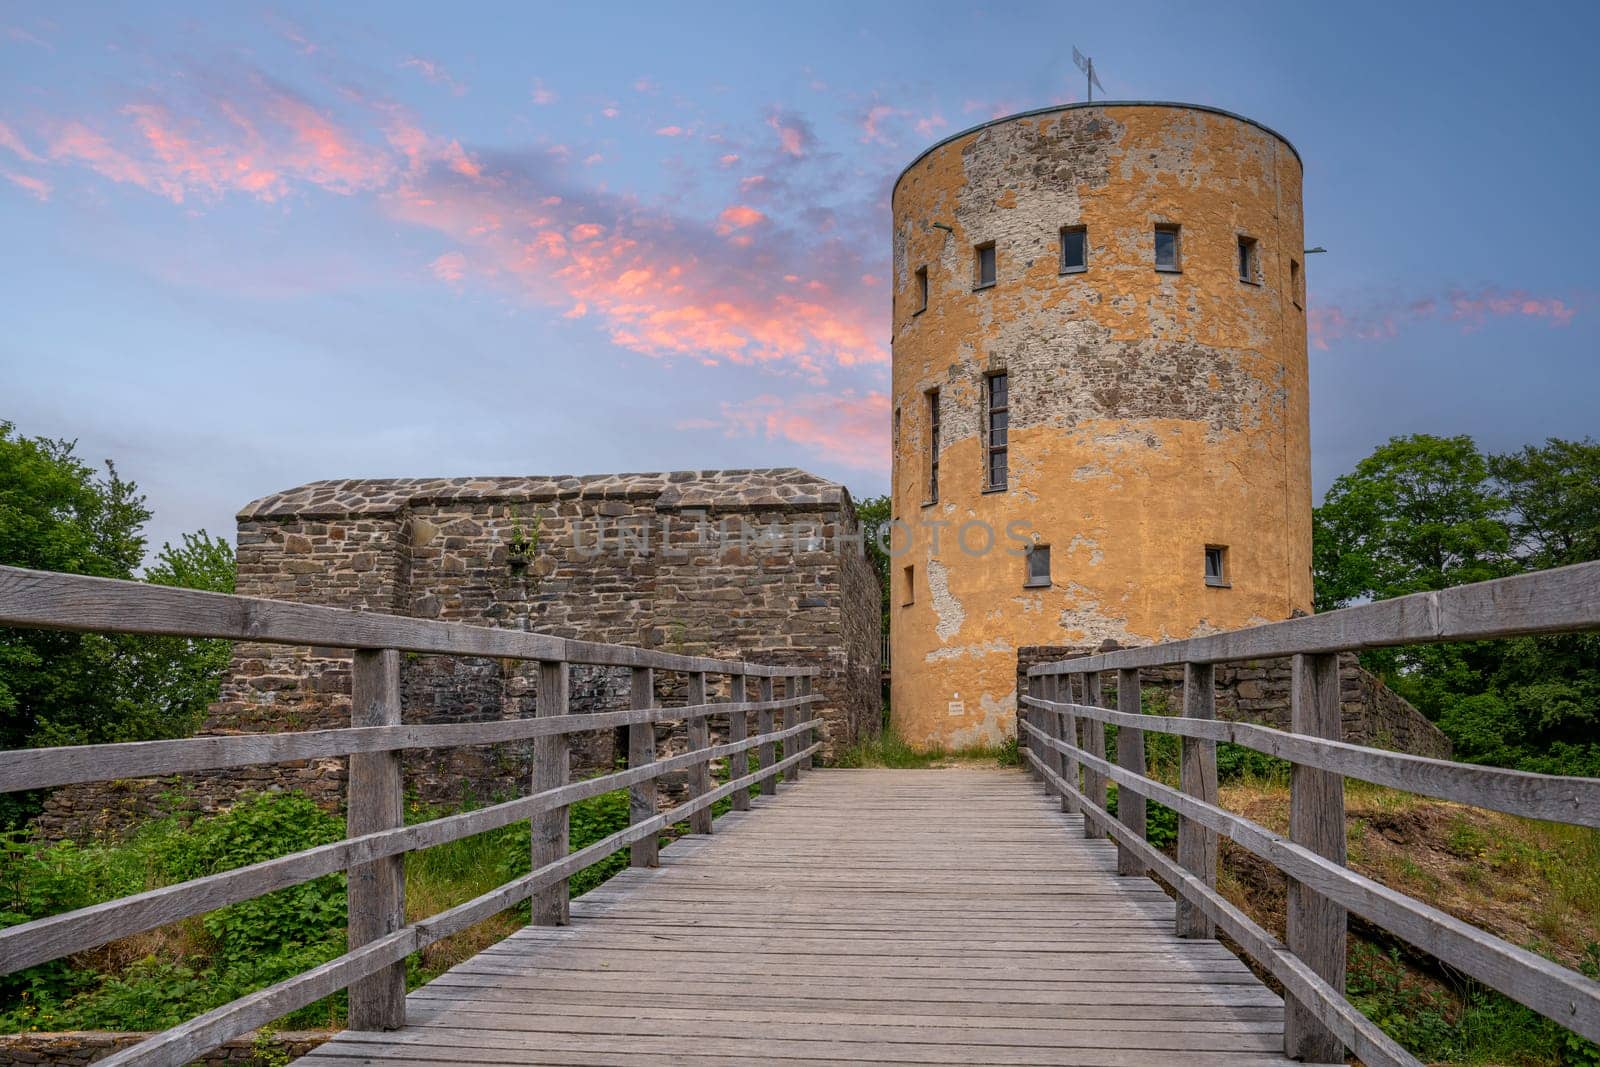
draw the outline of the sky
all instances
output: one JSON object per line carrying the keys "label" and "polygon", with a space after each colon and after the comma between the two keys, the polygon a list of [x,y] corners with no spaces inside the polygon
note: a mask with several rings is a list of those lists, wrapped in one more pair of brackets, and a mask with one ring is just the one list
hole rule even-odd
{"label": "sky", "polygon": [[73,438],[87,460],[113,459],[149,496],[153,546],[199,527],[231,536],[235,510],[263,494],[321,478],[533,474],[794,465],[843,481],[859,496],[885,491],[888,481],[890,185],[927,144],[1001,114],[1084,98],[1072,46],[1094,57],[1108,99],[1190,101],[1240,112],[1288,136],[1303,156],[1309,259],[1314,484],[1317,492],[1392,434],[1472,434],[1486,450],[1594,433],[1600,390],[1600,283],[1590,256],[1600,103],[1600,5],[1360,4],[624,4],[26,4],[0,0],[0,416],[23,434]]}

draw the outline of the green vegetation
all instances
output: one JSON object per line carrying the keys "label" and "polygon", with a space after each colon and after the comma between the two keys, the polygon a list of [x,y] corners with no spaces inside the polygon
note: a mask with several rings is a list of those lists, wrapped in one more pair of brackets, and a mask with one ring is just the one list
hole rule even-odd
{"label": "green vegetation", "polygon": [[[230,653],[227,642],[37,630],[0,630],[0,748],[144,740],[191,735],[215,696]],[[180,545],[166,545],[148,562],[141,530],[151,515],[134,483],[123,480],[108,460],[102,474],[76,457],[73,442],[17,436],[11,423],[0,422],[0,564],[129,580],[145,564],[145,581],[228,593],[234,589],[234,560],[231,546],[202,532],[184,535]],[[0,796],[0,828],[18,825],[38,809],[39,794]]]}
{"label": "green vegetation", "polygon": [[[1555,439],[1505,455],[1483,455],[1470,437],[1394,437],[1333,484],[1315,515],[1314,567],[1319,610],[1514,574],[1600,559],[1600,444]],[[1364,653],[1363,662],[1440,726],[1453,742],[1458,759],[1538,772],[1600,776],[1600,634],[1591,633],[1473,643],[1410,647]]]}
{"label": "green vegetation", "polygon": [[[143,1030],[164,1028],[327,961],[345,951],[346,896],[343,875],[331,875],[72,957],[0,978],[0,1032],[82,1029]],[[321,845],[344,837],[343,820],[322,810],[303,794],[284,792],[250,796],[227,812],[185,824],[175,816],[149,821],[124,842],[112,844],[43,843],[24,832],[0,833],[0,926],[8,926]],[[530,827],[524,822],[407,855],[407,916],[421,919],[484,893],[531,869]],[[415,987],[525,923],[529,911],[525,904],[410,958],[408,980]],[[571,846],[574,851],[627,827],[627,791],[615,791],[578,804],[571,810]],[[281,1022],[289,1027],[341,1025],[345,998],[340,994],[293,1013]],[[627,866],[625,849],[574,876],[568,884],[576,897]],[[448,811],[412,804],[407,822],[437,818]]]}
{"label": "green vegetation", "polygon": [[987,764],[1003,766],[1018,766],[1017,741],[1013,738],[998,746],[980,746],[951,750],[936,746],[923,750],[917,750],[886,723],[877,736],[864,739],[836,754],[830,765],[834,767],[851,768],[927,769],[962,764]]}
{"label": "green vegetation", "polygon": [[890,628],[890,561],[886,542],[879,542],[879,530],[892,519],[892,504],[888,494],[859,499],[856,503],[856,515],[863,537],[866,554],[879,581],[881,596],[882,632],[887,636]]}

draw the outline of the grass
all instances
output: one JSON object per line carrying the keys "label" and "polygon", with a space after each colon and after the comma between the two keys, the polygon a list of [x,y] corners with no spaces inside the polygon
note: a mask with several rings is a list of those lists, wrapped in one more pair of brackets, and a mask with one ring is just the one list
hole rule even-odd
{"label": "grass", "polygon": [[937,745],[918,750],[887,724],[876,737],[862,739],[852,746],[836,754],[830,765],[834,767],[850,768],[930,769],[980,765],[1017,766],[1019,762],[1015,738],[996,746],[976,746],[953,750]]}

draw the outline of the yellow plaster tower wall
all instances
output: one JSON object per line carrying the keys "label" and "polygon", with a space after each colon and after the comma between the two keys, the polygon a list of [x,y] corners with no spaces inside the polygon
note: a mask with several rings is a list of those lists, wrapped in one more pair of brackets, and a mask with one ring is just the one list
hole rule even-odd
{"label": "yellow plaster tower wall", "polygon": [[[1016,649],[1026,645],[1138,644],[1278,620],[1311,608],[1311,511],[1300,160],[1284,138],[1241,117],[1185,104],[1076,104],[1001,119],[937,144],[908,167],[894,187],[893,506],[896,528],[891,609],[892,716],[899,731],[916,746],[995,743],[1014,732]],[[1008,376],[1009,472],[1004,489],[986,488],[986,377],[1000,370]],[[1078,225],[1087,229],[1087,270],[1061,272],[1061,230]],[[930,503],[929,390],[939,390],[939,500]],[[1050,585],[1029,587],[1022,538],[1050,547]],[[1179,272],[1155,269],[1156,226],[1179,226]],[[1206,546],[1226,547],[1226,587],[1205,581]],[[976,247],[995,244],[995,283],[977,286]],[[1240,278],[1239,238],[1254,238],[1256,266],[1250,282]]]}

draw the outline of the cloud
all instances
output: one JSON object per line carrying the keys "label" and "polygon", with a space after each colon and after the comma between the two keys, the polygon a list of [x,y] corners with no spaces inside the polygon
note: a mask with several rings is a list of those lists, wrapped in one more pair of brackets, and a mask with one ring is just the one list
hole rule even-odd
{"label": "cloud", "polygon": [[806,156],[816,144],[816,138],[811,125],[802,117],[795,113],[773,109],[767,116],[767,124],[777,133],[780,152],[791,157],[798,158]]}
{"label": "cloud", "polygon": [[924,137],[932,137],[939,130],[947,126],[948,122],[941,114],[935,112],[919,118],[914,123],[915,132]]}
{"label": "cloud", "polygon": [[733,205],[721,212],[718,219],[718,232],[725,234],[734,230],[749,227],[766,220],[766,216],[760,211],[744,205]]}
{"label": "cloud", "polygon": [[531,92],[531,99],[534,104],[541,106],[547,106],[556,103],[559,98],[556,93],[547,88],[541,79],[535,78],[533,84],[533,88]]}
{"label": "cloud", "polygon": [[439,280],[449,283],[460,283],[466,275],[467,262],[466,258],[461,252],[450,252],[438,256],[430,265],[430,270]]}
{"label": "cloud", "polygon": [[740,157],[738,154],[730,153],[719,156],[718,165],[724,168],[732,167],[740,161]]}
{"label": "cloud", "polygon": [[686,136],[687,132],[684,128],[676,125],[669,125],[654,130],[658,136],[672,137]]}
{"label": "cloud", "polygon": [[447,70],[438,62],[424,57],[410,56],[401,62],[401,67],[417,71],[429,82],[447,88],[454,96],[463,96],[467,91],[467,87],[449,74]]}
{"label": "cloud", "polygon": [[39,163],[44,161],[41,157],[29,149],[19,136],[5,122],[0,122],[0,148],[4,148],[26,161],[33,163]]}
{"label": "cloud", "polygon": [[872,105],[861,115],[858,123],[861,130],[860,142],[865,143],[875,143],[892,146],[896,143],[886,132],[884,128],[885,123],[904,113],[887,104],[877,103]]}
{"label": "cloud", "polygon": [[0,175],[39,200],[44,201],[49,200],[52,190],[50,184],[41,179],[27,175],[0,168]]}
{"label": "cloud", "polygon": [[865,471],[884,473],[889,453],[889,398],[884,392],[845,390],[839,393],[811,393],[782,396],[763,394],[739,403],[724,402],[721,406],[721,421],[698,419],[678,424],[683,429],[721,429],[728,438],[752,437],[792,442],[827,460]]}
{"label": "cloud", "polygon": [[1321,351],[1343,341],[1375,341],[1393,338],[1409,326],[1441,318],[1461,324],[1462,332],[1473,332],[1493,318],[1525,318],[1542,320],[1555,327],[1569,326],[1589,297],[1539,296],[1520,289],[1506,290],[1486,286],[1476,291],[1453,289],[1439,296],[1425,296],[1405,302],[1390,301],[1358,306],[1334,304],[1312,306],[1307,313],[1308,333],[1312,345]]}

